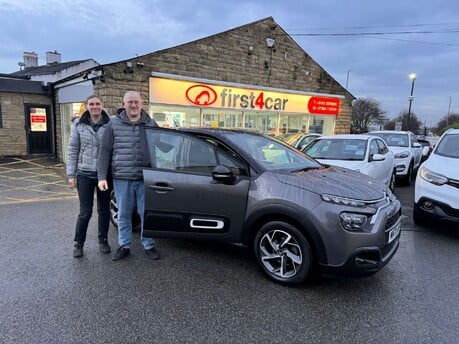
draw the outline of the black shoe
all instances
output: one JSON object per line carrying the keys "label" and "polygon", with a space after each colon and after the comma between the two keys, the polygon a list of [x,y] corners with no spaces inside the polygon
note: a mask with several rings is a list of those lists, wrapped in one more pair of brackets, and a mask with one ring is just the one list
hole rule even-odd
{"label": "black shoe", "polygon": [[130,252],[130,250],[129,248],[119,247],[115,253],[112,258],[113,261],[117,261],[123,259],[124,259],[129,256]]}
{"label": "black shoe", "polygon": [[102,253],[107,254],[111,252],[111,248],[109,244],[106,242],[99,244],[99,251]]}
{"label": "black shoe", "polygon": [[77,243],[74,247],[73,252],[73,257],[78,258],[82,257],[83,255],[83,246],[81,245],[77,245]]}
{"label": "black shoe", "polygon": [[156,260],[160,259],[160,254],[155,248],[155,247],[150,248],[152,249],[145,250],[145,251],[147,255],[150,259]]}

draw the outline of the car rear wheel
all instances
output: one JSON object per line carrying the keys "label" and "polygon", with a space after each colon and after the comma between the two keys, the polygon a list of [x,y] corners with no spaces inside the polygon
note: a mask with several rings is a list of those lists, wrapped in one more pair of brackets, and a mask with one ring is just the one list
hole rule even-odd
{"label": "car rear wheel", "polygon": [[274,221],[265,224],[256,235],[254,243],[254,251],[258,262],[265,273],[273,280],[281,284],[288,285],[295,285],[303,282],[312,274],[312,253],[311,248],[307,240],[301,232],[293,226],[285,222],[279,221]]}
{"label": "car rear wheel", "polygon": [[[113,225],[117,228],[118,228],[118,208],[115,193],[114,191],[111,191],[110,200],[110,220]],[[138,232],[139,230],[140,232],[141,222],[140,218],[136,212],[135,210],[132,215],[132,225],[133,231]]]}

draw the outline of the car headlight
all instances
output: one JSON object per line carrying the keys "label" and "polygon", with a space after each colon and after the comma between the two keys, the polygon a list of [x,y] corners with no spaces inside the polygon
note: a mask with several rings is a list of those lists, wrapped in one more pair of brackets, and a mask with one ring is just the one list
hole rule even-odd
{"label": "car headlight", "polygon": [[359,200],[343,197],[325,194],[321,194],[321,198],[326,202],[337,204],[350,206],[359,207],[365,206],[365,202]]}
{"label": "car headlight", "polygon": [[431,171],[424,167],[421,167],[419,173],[420,177],[428,182],[433,184],[436,185],[441,185],[446,184],[448,180],[449,179],[439,174],[437,174]]}
{"label": "car headlight", "polygon": [[407,158],[409,155],[409,151],[405,151],[395,154],[395,156],[393,157],[398,158]]}
{"label": "car headlight", "polygon": [[340,214],[340,221],[343,228],[349,231],[363,231],[364,228],[368,218],[366,215],[362,214],[344,212]]}

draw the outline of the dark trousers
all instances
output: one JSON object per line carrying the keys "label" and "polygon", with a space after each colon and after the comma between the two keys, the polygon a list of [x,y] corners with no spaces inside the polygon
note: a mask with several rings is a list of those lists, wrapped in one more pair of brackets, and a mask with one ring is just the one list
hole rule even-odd
{"label": "dark trousers", "polygon": [[83,246],[85,241],[88,225],[93,212],[94,196],[94,190],[96,190],[97,196],[98,228],[98,239],[100,244],[107,242],[107,237],[110,221],[110,195],[111,189],[101,192],[97,186],[98,182],[97,178],[90,178],[86,176],[77,175],[77,189],[80,206],[79,214],[77,220],[74,241],[79,245]]}

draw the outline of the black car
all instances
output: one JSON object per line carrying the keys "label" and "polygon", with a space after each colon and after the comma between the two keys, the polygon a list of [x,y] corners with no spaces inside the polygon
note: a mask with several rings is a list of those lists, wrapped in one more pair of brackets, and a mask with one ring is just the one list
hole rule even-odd
{"label": "black car", "polygon": [[268,136],[248,131],[211,128],[146,128],[150,166],[144,170],[145,192],[145,212],[144,237],[204,239],[248,246],[253,251],[260,266],[272,280],[289,285],[304,282],[315,268],[326,275],[365,276],[377,272],[393,257],[399,245],[401,208],[399,202],[386,186],[360,173],[342,168],[323,165],[292,147]]}

